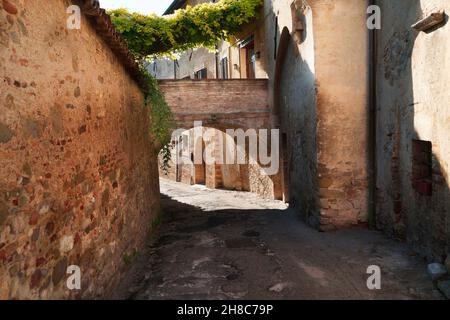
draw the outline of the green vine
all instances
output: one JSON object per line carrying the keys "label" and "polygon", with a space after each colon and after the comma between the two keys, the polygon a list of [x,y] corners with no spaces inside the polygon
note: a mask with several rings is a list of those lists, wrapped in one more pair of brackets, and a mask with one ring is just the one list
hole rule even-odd
{"label": "green vine", "polygon": [[163,161],[162,168],[164,172],[168,172],[171,155],[171,147],[170,142],[173,125],[173,117],[170,109],[165,100],[163,93],[159,90],[157,80],[151,76],[145,67],[145,61],[152,57],[169,55],[201,46],[211,48],[221,40],[226,40],[230,37],[239,33],[243,26],[256,18],[259,7],[263,4],[263,0],[221,0],[216,3],[206,3],[176,11],[173,15],[161,17],[153,14],[147,15],[129,12],[125,9],[112,10],[108,12],[117,31],[121,33],[127,42],[130,51],[141,64],[142,71],[148,80],[148,92],[145,98],[146,105],[150,107],[151,126],[150,132],[156,141],[157,149],[161,151]]}
{"label": "green vine", "polygon": [[161,146],[169,142],[171,137],[171,130],[173,127],[173,116],[171,111],[165,99],[164,94],[160,90],[156,79],[150,75],[147,75],[149,89],[147,93],[145,98],[146,104],[151,106],[151,123],[152,121],[151,133],[158,143]]}
{"label": "green vine", "polygon": [[112,21],[116,28],[124,37],[127,41],[129,48],[139,60],[156,55],[170,55],[175,52],[181,52],[185,50],[202,46],[212,48],[219,40],[225,40],[241,31],[242,26],[250,22],[257,16],[259,7],[263,4],[263,0],[222,0],[216,3],[205,3],[179,10],[169,16],[145,15],[137,13],[131,13],[124,9],[120,9],[109,11]]}
{"label": "green vine", "polygon": [[150,133],[155,140],[156,144],[155,150],[158,154],[161,152],[163,162],[161,169],[167,174],[170,167],[169,163],[171,159],[171,133],[174,126],[173,117],[171,110],[166,101],[163,94],[159,88],[157,80],[149,74],[145,67],[141,67],[142,73],[146,76],[148,87],[147,93],[145,97],[145,105],[150,108]]}

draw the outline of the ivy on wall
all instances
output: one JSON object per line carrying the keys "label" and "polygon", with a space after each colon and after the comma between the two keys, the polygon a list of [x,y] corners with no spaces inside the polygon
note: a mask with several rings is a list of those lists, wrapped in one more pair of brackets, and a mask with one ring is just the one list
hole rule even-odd
{"label": "ivy on wall", "polygon": [[128,45],[129,50],[142,65],[142,70],[148,79],[149,89],[146,98],[146,104],[151,106],[151,126],[150,131],[156,141],[157,148],[162,148],[163,170],[167,172],[171,154],[170,145],[171,131],[173,124],[173,119],[171,111],[164,98],[163,94],[158,88],[157,81],[148,72],[143,65],[149,57],[168,55],[201,46],[211,48],[220,40],[225,40],[239,32],[242,26],[252,21],[258,15],[258,8],[262,5],[264,0],[221,0],[216,3],[206,3],[197,5],[193,7],[189,6],[185,9],[177,10],[173,15],[161,17],[153,14],[147,15],[129,12],[125,9],[112,10],[108,12],[117,31],[121,33]]}
{"label": "ivy on wall", "polygon": [[170,16],[145,15],[137,13],[131,13],[124,9],[120,9],[109,11],[112,21],[116,28],[124,37],[127,41],[130,51],[139,59],[154,55],[169,55],[174,52],[179,52],[201,46],[212,47],[220,40],[224,40],[238,33],[242,26],[254,19],[258,13],[258,9],[262,4],[264,0],[222,0],[216,3],[205,3],[179,10]]}
{"label": "ivy on wall", "polygon": [[171,132],[174,124],[173,121],[173,115],[164,97],[164,95],[160,90],[156,79],[150,75],[143,65],[141,72],[147,77],[148,89],[145,98],[145,105],[150,107],[150,133],[154,139],[157,153],[161,148],[162,161],[163,159],[162,167],[163,171],[167,173],[169,168],[169,162],[171,159],[171,146],[170,148]]}

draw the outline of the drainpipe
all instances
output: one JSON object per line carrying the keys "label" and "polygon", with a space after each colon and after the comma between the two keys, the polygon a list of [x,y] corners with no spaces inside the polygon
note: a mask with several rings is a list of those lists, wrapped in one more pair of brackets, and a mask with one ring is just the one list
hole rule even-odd
{"label": "drainpipe", "polygon": [[[376,148],[377,136],[376,138],[377,130],[377,86],[377,29],[369,30],[369,53],[368,57],[369,69],[369,146],[368,155],[369,161],[368,161],[370,173],[369,176],[369,227],[375,229],[376,227],[376,197],[377,185],[376,187],[377,177]],[[368,6],[377,5],[378,0],[368,0]]]}

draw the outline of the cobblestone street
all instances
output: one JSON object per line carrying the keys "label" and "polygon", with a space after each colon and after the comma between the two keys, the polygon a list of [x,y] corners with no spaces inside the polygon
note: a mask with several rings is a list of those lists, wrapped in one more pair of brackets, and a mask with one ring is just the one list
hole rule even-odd
{"label": "cobblestone street", "polygon": [[[331,233],[320,233],[306,226],[287,210],[282,202],[263,200],[250,193],[206,189],[202,186],[190,186],[161,179],[161,189],[163,196],[164,217],[158,229],[148,243],[146,251],[140,253],[120,285],[116,297],[132,299],[420,299],[439,298],[426,274],[426,263],[416,256],[406,245],[387,238],[380,233],[357,228]],[[369,265],[379,265],[382,271],[382,290],[368,291],[366,284],[368,276],[366,272]]]}

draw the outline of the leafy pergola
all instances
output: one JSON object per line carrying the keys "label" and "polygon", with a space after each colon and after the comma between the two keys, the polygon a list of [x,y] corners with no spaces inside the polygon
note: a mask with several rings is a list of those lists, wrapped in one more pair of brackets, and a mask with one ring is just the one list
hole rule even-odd
{"label": "leafy pergola", "polygon": [[149,56],[170,54],[201,46],[212,47],[220,40],[225,40],[239,32],[242,26],[253,20],[257,16],[258,10],[264,0],[221,0],[216,3],[205,3],[179,10],[170,16],[145,15],[137,13],[131,13],[124,9],[113,10],[109,12],[113,23],[118,31],[123,35],[127,42],[130,50],[138,60]]}

